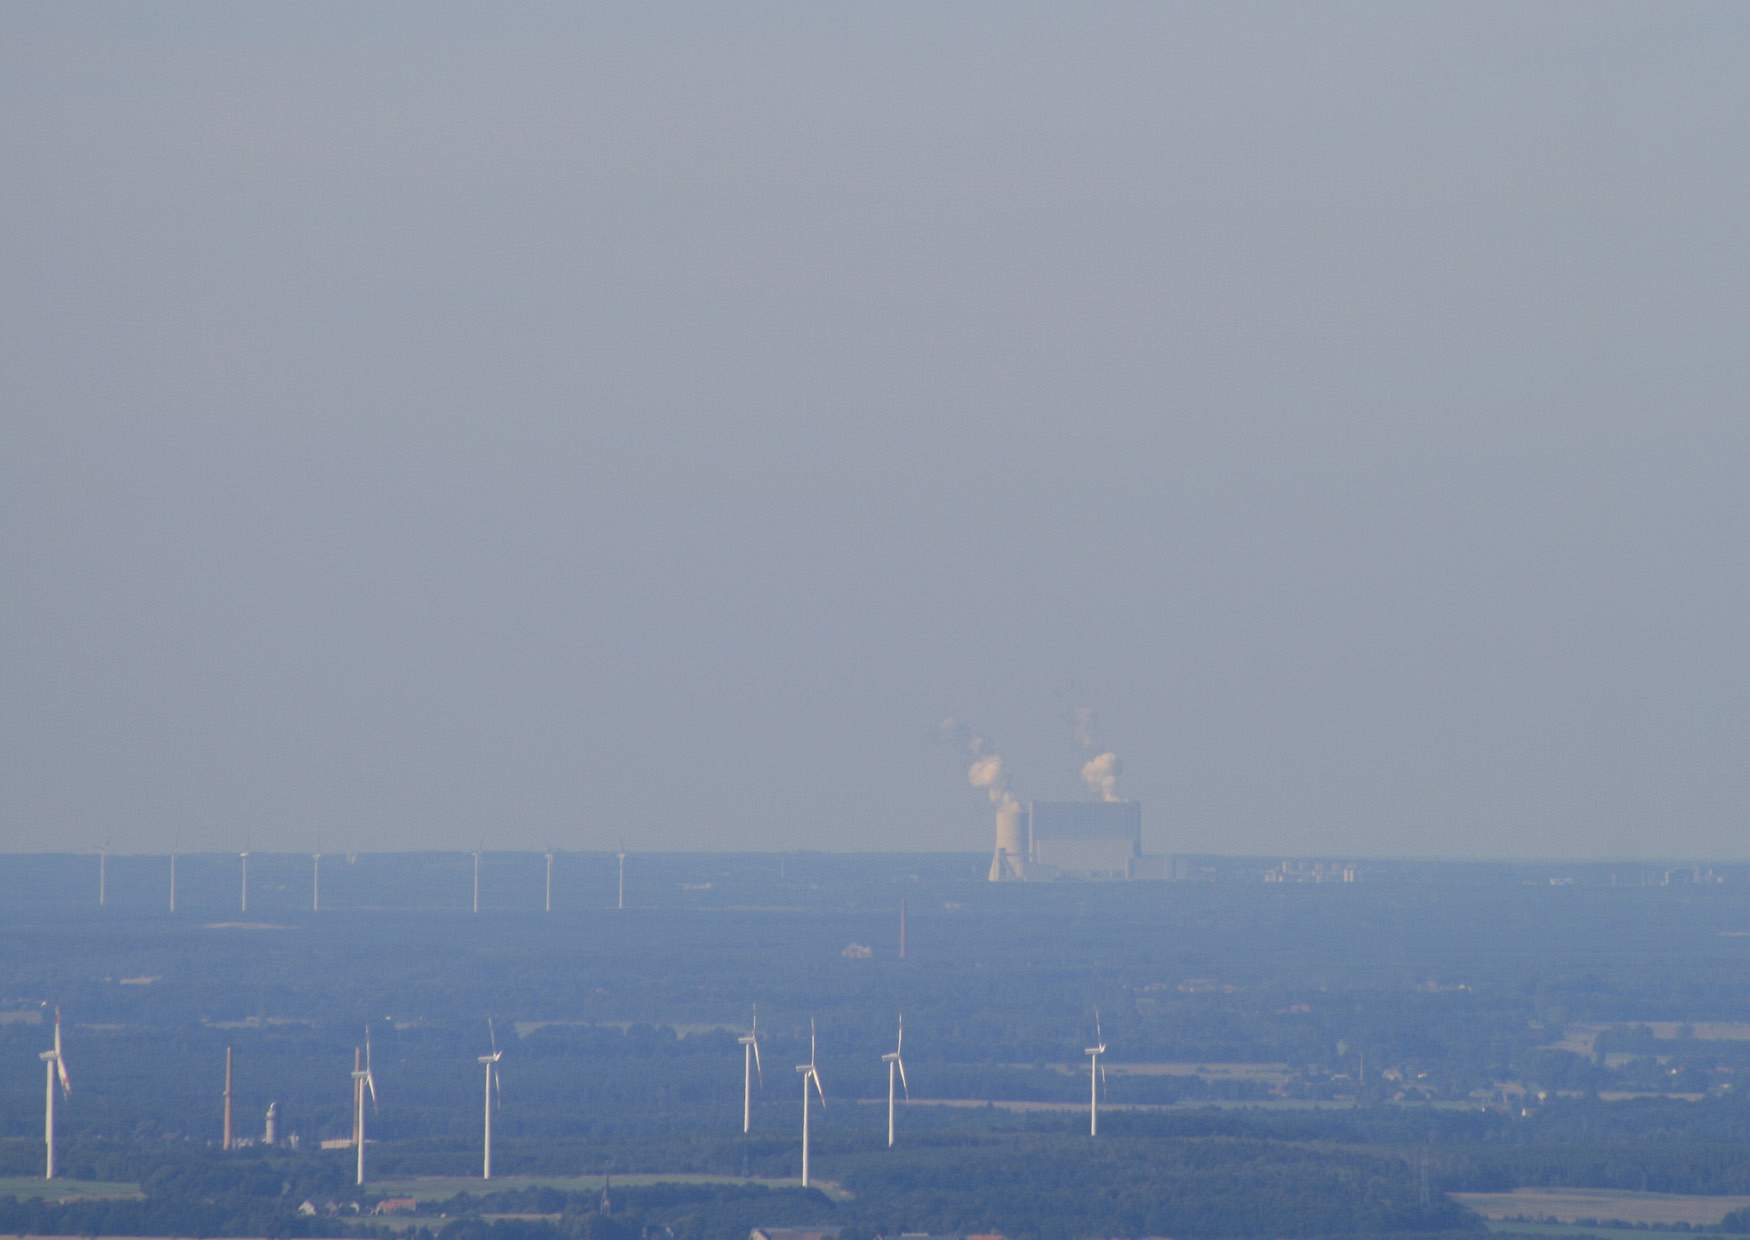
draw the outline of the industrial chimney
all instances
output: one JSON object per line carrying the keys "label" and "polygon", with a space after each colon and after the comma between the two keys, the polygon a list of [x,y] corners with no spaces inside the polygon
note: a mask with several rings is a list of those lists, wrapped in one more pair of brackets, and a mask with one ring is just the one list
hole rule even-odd
{"label": "industrial chimney", "polygon": [[277,1136],[277,1101],[270,1103],[266,1111],[263,1144],[267,1146],[272,1146],[276,1144]]}

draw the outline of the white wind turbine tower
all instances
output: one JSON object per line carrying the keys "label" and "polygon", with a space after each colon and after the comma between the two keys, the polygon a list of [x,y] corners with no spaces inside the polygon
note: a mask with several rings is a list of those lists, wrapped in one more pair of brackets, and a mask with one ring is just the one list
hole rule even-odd
{"label": "white wind turbine tower", "polygon": [[1099,1066],[1099,1056],[1108,1051],[1101,1032],[1098,1008],[1094,1011],[1096,1031],[1095,1045],[1083,1049],[1090,1058],[1090,1136],[1097,1135],[1099,1092],[1100,1085],[1105,1081],[1105,1070]]}
{"label": "white wind turbine tower", "polygon": [[816,1062],[816,1037],[814,1019],[810,1020],[810,1061],[806,1064],[796,1066],[796,1070],[802,1074],[803,1108],[801,1182],[805,1189],[809,1183],[809,1138],[810,1104],[809,1086],[811,1082],[818,1093],[823,1109],[826,1105]]}
{"label": "white wind turbine tower", "polygon": [[248,860],[251,854],[247,849],[239,853],[240,861],[241,887],[240,902],[240,911],[246,914],[248,907]]}
{"label": "white wind turbine tower", "polygon": [[744,1135],[750,1131],[751,1109],[751,1092],[754,1074],[758,1072],[760,1083],[763,1089],[763,1068],[760,1063],[757,1023],[757,1005],[754,1006],[752,1024],[748,1033],[739,1037],[738,1041],[744,1048],[744,1090],[743,1131]]}
{"label": "white wind turbine tower", "polygon": [[626,856],[627,856],[622,840],[618,854],[618,886],[617,909],[624,910],[624,871]]}
{"label": "white wind turbine tower", "polygon": [[552,895],[555,854],[553,848],[549,845],[545,854],[546,867],[545,886],[545,912],[552,913]]}
{"label": "white wind turbine tower", "polygon": [[365,1096],[368,1090],[373,1113],[378,1105],[371,1065],[371,1044],[368,1023],[365,1030],[364,1065],[361,1070],[358,1065],[358,1052],[355,1046],[355,1067],[352,1073],[354,1084],[354,1125],[356,1141],[356,1185],[365,1184],[365,1147],[366,1143]]}
{"label": "white wind turbine tower", "polygon": [[172,914],[176,911],[177,863],[177,853],[173,850],[170,854],[169,910]]}
{"label": "white wind turbine tower", "polygon": [[45,1180],[52,1180],[55,1176],[54,1120],[56,1089],[58,1084],[64,1096],[70,1097],[71,1086],[62,1051],[60,1009],[56,1007],[52,1049],[38,1054],[45,1063],[46,1075],[45,1110],[45,1145],[46,1149]]}
{"label": "white wind turbine tower", "polygon": [[485,1079],[484,1120],[484,1148],[483,1179],[490,1180],[492,1175],[492,1117],[496,1102],[501,1102],[501,1088],[498,1065],[504,1052],[496,1046],[495,1032],[492,1021],[488,1019],[491,1054],[478,1057],[478,1061],[484,1068]]}
{"label": "white wind turbine tower", "polygon": [[322,857],[319,846],[312,854],[313,867],[312,872],[312,912],[320,912],[320,864]]}
{"label": "white wind turbine tower", "polygon": [[906,1078],[902,1057],[903,1039],[903,1013],[899,1015],[898,1033],[895,1052],[882,1055],[882,1061],[888,1065],[887,1126],[887,1144],[890,1149],[894,1146],[895,1127],[895,1081],[896,1069],[899,1081],[904,1090],[906,1100],[909,1102],[909,1084]]}
{"label": "white wind turbine tower", "polygon": [[477,848],[473,853],[472,912],[476,914],[480,911],[480,901],[479,897],[480,879],[481,849]]}
{"label": "white wind turbine tower", "polygon": [[354,1054],[354,1063],[352,1071],[353,1089],[351,1142],[356,1146],[359,1142],[359,1094],[361,1087],[361,1075],[362,1057],[360,1047],[355,1043]]}
{"label": "white wind turbine tower", "polygon": [[100,865],[99,870],[99,901],[100,909],[106,907],[107,901],[107,859],[109,848],[107,841],[99,850]]}

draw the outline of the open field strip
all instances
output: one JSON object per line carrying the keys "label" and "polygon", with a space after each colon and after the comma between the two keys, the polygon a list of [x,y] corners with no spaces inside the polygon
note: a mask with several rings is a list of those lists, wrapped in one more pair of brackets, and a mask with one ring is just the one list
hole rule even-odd
{"label": "open field strip", "polygon": [[[384,1196],[406,1196],[420,1202],[441,1201],[465,1192],[473,1194],[541,1188],[570,1193],[597,1193],[609,1185],[613,1188],[644,1187],[660,1184],[754,1186],[772,1189],[801,1189],[798,1178],[745,1177],[719,1174],[646,1172],[561,1176],[534,1176],[500,1175],[487,1182],[476,1176],[427,1176],[377,1180],[367,1187]],[[818,1189],[834,1200],[848,1200],[851,1194],[830,1180],[814,1179],[810,1187]]]}
{"label": "open field strip", "polygon": [[1645,1029],[1658,1041],[1679,1041],[1681,1032],[1687,1025],[1691,1038],[1696,1041],[1750,1041],[1750,1022],[1712,1021],[1683,1022],[1671,1020],[1650,1020],[1645,1021],[1622,1021],[1607,1023],[1577,1023],[1566,1026],[1560,1039],[1547,1044],[1546,1049],[1563,1050],[1589,1057],[1594,1053],[1599,1035],[1607,1031]]}
{"label": "open field strip", "polygon": [[[1209,1061],[1117,1061],[1104,1065],[1111,1076],[1199,1078],[1216,1081],[1253,1081],[1266,1084],[1276,1084],[1291,1079],[1294,1074],[1287,1063],[1276,1061],[1247,1061],[1231,1062]],[[1087,1073],[1086,1063],[1063,1062],[1040,1065],[1029,1063],[1006,1063],[999,1066],[1008,1069],[1032,1071],[1040,1068],[1061,1074],[1081,1076]]]}
{"label": "open field strip", "polygon": [[1488,1223],[1489,1233],[1518,1236],[1561,1237],[1589,1237],[1593,1240],[1693,1240],[1697,1233],[1693,1230],[1667,1230],[1657,1228],[1597,1225],[1593,1226],[1564,1223],[1531,1223],[1498,1221]]}
{"label": "open field strip", "polygon": [[[1354,1110],[1356,1105],[1352,1099],[1198,1099],[1172,1103],[1129,1103],[1108,1101],[1103,1096],[1099,1105],[1102,1114],[1123,1112],[1142,1113],[1194,1112],[1201,1110],[1274,1110],[1281,1111]],[[966,1109],[987,1108],[1015,1112],[1087,1112],[1088,1101],[1004,1100],[933,1098],[913,1097],[907,1105]],[[1432,1110],[1477,1111],[1487,1109],[1474,1101],[1442,1101],[1397,1103],[1391,1105]],[[885,1104],[885,1099],[857,1099],[858,1104]]]}
{"label": "open field strip", "polygon": [[91,1200],[141,1200],[145,1196],[137,1183],[76,1180],[63,1177],[50,1181],[37,1177],[0,1177],[0,1197],[13,1196],[22,1199],[37,1199],[64,1202]]}
{"label": "open field strip", "polygon": [[1585,1219],[1648,1224],[1717,1224],[1728,1212],[1750,1206],[1750,1195],[1725,1196],[1651,1193],[1616,1190],[1575,1188],[1523,1188],[1501,1193],[1450,1193],[1449,1197],[1493,1222],[1517,1218],[1572,1223]]}

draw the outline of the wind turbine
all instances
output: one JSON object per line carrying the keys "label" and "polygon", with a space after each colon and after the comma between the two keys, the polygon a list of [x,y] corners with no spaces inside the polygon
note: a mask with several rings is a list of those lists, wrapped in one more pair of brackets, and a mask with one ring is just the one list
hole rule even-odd
{"label": "wind turbine", "polygon": [[1094,1011],[1096,1031],[1095,1044],[1084,1049],[1084,1053],[1090,1057],[1090,1136],[1097,1135],[1099,1089],[1105,1080],[1105,1070],[1099,1066],[1099,1056],[1108,1051],[1101,1032],[1098,1008]]}
{"label": "wind turbine", "polygon": [[617,910],[624,910],[624,867],[627,854],[624,845],[623,836],[619,841],[619,850],[617,854],[618,862],[618,887]]}
{"label": "wind turbine", "polygon": [[177,853],[173,850],[170,854],[169,860],[170,864],[169,905],[169,910],[172,914],[176,911],[177,863]]}
{"label": "wind turbine", "polygon": [[473,852],[473,867],[472,912],[476,914],[480,911],[480,897],[479,899],[481,850],[477,848]]}
{"label": "wind turbine", "polygon": [[62,1051],[60,1010],[56,1007],[52,1050],[39,1053],[39,1058],[45,1061],[46,1075],[45,1110],[45,1141],[46,1151],[45,1180],[52,1180],[55,1176],[54,1114],[57,1081],[64,1096],[70,1098],[71,1086]]}
{"label": "wind turbine", "polygon": [[100,909],[105,908],[107,904],[107,859],[109,848],[107,841],[99,850],[100,865],[99,870],[99,901]]}
{"label": "wind turbine", "polygon": [[251,853],[246,849],[239,853],[241,880],[240,911],[246,914],[248,907],[248,860]]}
{"label": "wind turbine", "polygon": [[796,1066],[796,1070],[802,1074],[803,1108],[801,1183],[805,1189],[809,1183],[809,1140],[810,1102],[809,1087],[811,1083],[818,1094],[823,1108],[826,1104],[816,1061],[816,1036],[814,1019],[810,1020],[810,1059],[808,1063]]}
{"label": "wind turbine", "polygon": [[552,913],[552,896],[555,853],[550,844],[545,853],[546,868],[545,891],[545,912]]}
{"label": "wind turbine", "polygon": [[320,912],[320,864],[322,856],[319,845],[312,855],[313,868],[312,873],[312,912]]}
{"label": "wind turbine", "polygon": [[222,1149],[229,1152],[232,1148],[233,1140],[233,1048],[228,1044],[226,1050],[223,1101],[223,1124]]}
{"label": "wind turbine", "polygon": [[496,1101],[501,1103],[501,1087],[498,1065],[504,1052],[497,1047],[493,1022],[488,1017],[489,1037],[492,1049],[490,1054],[478,1057],[478,1062],[483,1065],[485,1077],[484,1124],[484,1150],[483,1179],[490,1180],[492,1173],[492,1116]]}
{"label": "wind turbine", "polygon": [[903,1013],[899,1015],[898,1035],[895,1051],[881,1057],[888,1067],[887,1146],[892,1149],[894,1143],[895,1121],[895,1077],[896,1073],[905,1093],[905,1098],[909,1103],[909,1085],[906,1079],[902,1056],[903,1038]]}
{"label": "wind turbine", "polygon": [[355,1066],[352,1074],[354,1090],[356,1151],[356,1184],[362,1186],[365,1182],[366,1113],[364,1103],[366,1092],[370,1095],[371,1108],[374,1113],[377,1107],[377,1098],[371,1066],[371,1048],[369,1024],[365,1028],[364,1065],[362,1071],[358,1065],[358,1050],[355,1046]]}
{"label": "wind turbine", "polygon": [[760,1063],[757,1023],[757,1005],[754,1006],[752,1024],[748,1033],[739,1037],[738,1041],[744,1048],[744,1094],[743,1127],[744,1136],[750,1131],[751,1108],[751,1092],[754,1073],[758,1072],[760,1083],[763,1089],[763,1068]]}

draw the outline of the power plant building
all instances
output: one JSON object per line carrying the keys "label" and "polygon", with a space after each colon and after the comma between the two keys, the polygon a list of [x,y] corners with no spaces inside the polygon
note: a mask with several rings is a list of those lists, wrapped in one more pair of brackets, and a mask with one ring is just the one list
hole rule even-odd
{"label": "power plant building", "polygon": [[1003,807],[998,814],[996,850],[990,873],[991,881],[1071,879],[1125,879],[1166,877],[1164,858],[1144,856],[1141,845],[1141,804],[1134,801],[1033,801],[1024,810],[1017,805]]}
{"label": "power plant building", "polygon": [[1029,863],[1051,873],[1085,877],[1130,878],[1136,861],[1141,857],[1141,807],[1139,802],[1034,802],[1029,806]]}

